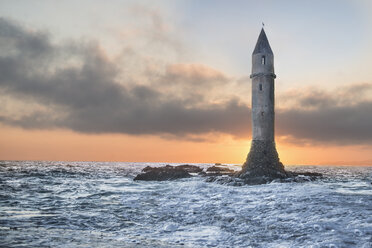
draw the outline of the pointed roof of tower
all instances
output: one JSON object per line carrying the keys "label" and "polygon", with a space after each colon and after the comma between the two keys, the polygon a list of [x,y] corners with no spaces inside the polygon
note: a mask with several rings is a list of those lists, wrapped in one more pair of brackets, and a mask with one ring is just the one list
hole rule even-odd
{"label": "pointed roof of tower", "polygon": [[273,53],[269,44],[269,42],[265,33],[264,29],[262,28],[256,44],[255,48],[252,54],[263,53],[273,54]]}

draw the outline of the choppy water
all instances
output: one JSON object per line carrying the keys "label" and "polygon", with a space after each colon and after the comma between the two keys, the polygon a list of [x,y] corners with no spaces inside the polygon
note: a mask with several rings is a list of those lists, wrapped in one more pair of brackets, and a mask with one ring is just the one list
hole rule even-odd
{"label": "choppy water", "polygon": [[135,163],[57,162],[0,161],[0,247],[368,247],[372,247],[372,167],[288,167],[293,170],[304,170],[325,173],[325,178],[319,181],[302,183],[273,183],[265,185],[236,187],[204,182],[201,177],[163,182],[133,182],[133,177],[145,166],[163,164]]}

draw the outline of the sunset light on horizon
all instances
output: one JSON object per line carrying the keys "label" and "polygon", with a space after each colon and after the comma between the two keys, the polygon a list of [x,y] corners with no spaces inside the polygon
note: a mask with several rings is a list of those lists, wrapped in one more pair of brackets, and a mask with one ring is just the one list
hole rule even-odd
{"label": "sunset light on horizon", "polygon": [[126,247],[151,248],[212,247],[216,248],[307,247],[372,247],[372,0],[316,0],[310,1],[288,0],[78,0],[0,0],[0,247],[94,247],[107,248]]}
{"label": "sunset light on horizon", "polygon": [[0,1],[0,160],[99,161],[243,164],[251,145],[251,83],[252,53],[263,23],[275,57],[275,137],[280,160],[286,165],[372,165],[372,3],[368,1],[329,0],[325,1],[231,1],[213,0],[113,1],[105,2],[96,0],[69,1]]}

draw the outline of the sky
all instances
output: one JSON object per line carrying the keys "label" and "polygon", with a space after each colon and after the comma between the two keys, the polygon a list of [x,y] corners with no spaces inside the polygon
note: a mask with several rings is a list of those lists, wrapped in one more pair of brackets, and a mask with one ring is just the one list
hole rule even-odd
{"label": "sky", "polygon": [[372,3],[366,0],[263,1],[183,0],[113,0],[109,1],[91,0],[71,1],[23,0],[15,1],[0,0],[0,160],[111,161],[197,163],[243,163],[249,150],[251,138],[251,56],[263,22],[275,58],[276,144],[283,164],[336,165],[372,165],[372,39]]}

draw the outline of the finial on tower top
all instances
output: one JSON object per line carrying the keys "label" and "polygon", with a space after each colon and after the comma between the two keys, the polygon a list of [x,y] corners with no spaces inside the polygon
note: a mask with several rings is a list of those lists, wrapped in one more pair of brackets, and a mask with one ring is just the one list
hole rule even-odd
{"label": "finial on tower top", "polygon": [[262,28],[264,28],[264,22],[262,22]]}

